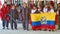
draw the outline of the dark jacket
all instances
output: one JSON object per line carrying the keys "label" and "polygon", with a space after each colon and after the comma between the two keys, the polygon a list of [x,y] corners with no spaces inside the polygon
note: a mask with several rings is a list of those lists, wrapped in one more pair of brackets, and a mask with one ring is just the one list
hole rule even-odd
{"label": "dark jacket", "polygon": [[22,7],[20,10],[20,12],[22,16],[22,18],[21,16],[22,20],[29,20],[30,11],[29,11],[28,7],[24,8]]}
{"label": "dark jacket", "polygon": [[37,9],[35,12],[36,13],[40,13]]}
{"label": "dark jacket", "polygon": [[18,19],[19,15],[18,17],[18,11],[15,9],[10,9],[9,14],[9,16],[13,18],[14,19]]}

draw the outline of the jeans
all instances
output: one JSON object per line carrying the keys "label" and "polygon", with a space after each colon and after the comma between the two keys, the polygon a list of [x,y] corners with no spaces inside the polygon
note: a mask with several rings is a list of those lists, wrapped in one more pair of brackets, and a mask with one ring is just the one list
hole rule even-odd
{"label": "jeans", "polygon": [[13,29],[13,23],[15,28],[16,30],[17,28],[17,23],[15,19],[14,21],[12,17],[10,17],[10,19],[11,29]]}
{"label": "jeans", "polygon": [[6,25],[7,29],[9,24],[8,21],[5,19],[3,19],[3,23],[2,24],[4,29]]}
{"label": "jeans", "polygon": [[23,24],[22,22],[23,26],[24,31],[26,28],[28,30],[29,25],[29,21],[27,20],[23,20]]}

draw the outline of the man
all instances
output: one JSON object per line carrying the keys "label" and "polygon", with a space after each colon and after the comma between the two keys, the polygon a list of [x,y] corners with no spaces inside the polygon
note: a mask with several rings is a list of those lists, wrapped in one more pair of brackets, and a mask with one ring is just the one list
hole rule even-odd
{"label": "man", "polygon": [[7,13],[8,15],[9,10],[7,6],[7,2],[6,1],[2,7],[1,12],[2,10],[2,18],[3,22],[2,26],[3,24],[3,29],[5,29],[5,25],[6,26],[8,30],[8,24],[6,19],[7,17]]}
{"label": "man", "polygon": [[23,28],[24,30],[28,30],[29,22],[29,13],[28,8],[26,3],[24,2],[21,10],[20,11],[20,12],[22,16],[23,23],[21,24],[23,24]]}

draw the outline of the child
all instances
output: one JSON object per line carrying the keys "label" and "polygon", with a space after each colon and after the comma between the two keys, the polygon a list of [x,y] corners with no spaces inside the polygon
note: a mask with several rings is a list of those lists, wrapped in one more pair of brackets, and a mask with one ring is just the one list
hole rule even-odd
{"label": "child", "polygon": [[39,13],[37,9],[37,7],[34,3],[33,8],[31,11],[31,13]]}
{"label": "child", "polygon": [[44,13],[48,11],[48,5],[45,5],[44,9],[43,7],[43,11]]}
{"label": "child", "polygon": [[43,13],[42,10],[42,6],[38,6],[38,12]]}
{"label": "child", "polygon": [[49,9],[50,8],[48,12],[52,12],[50,13],[54,12],[54,9],[52,5],[49,5]]}
{"label": "child", "polygon": [[15,10],[15,5],[12,5],[12,6],[9,13],[10,19],[11,28],[13,31],[13,22],[14,24],[15,29],[17,29],[17,26],[16,19],[18,19],[17,15],[18,17],[18,13],[16,9]]}

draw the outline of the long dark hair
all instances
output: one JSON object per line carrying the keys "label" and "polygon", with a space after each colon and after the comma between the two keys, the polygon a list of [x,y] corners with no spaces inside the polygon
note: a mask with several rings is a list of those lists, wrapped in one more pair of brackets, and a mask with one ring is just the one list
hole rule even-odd
{"label": "long dark hair", "polygon": [[33,4],[33,7],[37,7],[35,8],[38,9],[37,6],[38,5]]}

